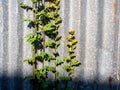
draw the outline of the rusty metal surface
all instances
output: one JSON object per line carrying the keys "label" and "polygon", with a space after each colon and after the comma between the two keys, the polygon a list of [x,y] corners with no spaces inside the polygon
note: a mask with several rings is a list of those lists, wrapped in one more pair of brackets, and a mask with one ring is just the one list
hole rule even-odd
{"label": "rusty metal surface", "polygon": [[[61,4],[60,2],[61,8],[60,13],[63,20],[62,24],[60,28],[60,34],[61,34],[63,38],[62,39],[61,45],[59,49],[61,57],[65,55],[67,53],[65,45],[65,39],[68,34],[67,30],[71,29],[75,29],[76,31],[76,37],[78,41],[78,46],[76,51],[77,57],[81,62],[80,66],[75,74],[76,77],[80,79],[80,83],[78,85],[78,90],[82,87],[82,90],[116,90],[120,90],[119,82],[120,62],[120,34],[119,30],[120,24],[119,25],[120,13],[120,0],[61,0]],[[30,12],[26,12],[22,10],[19,6],[19,3],[23,1],[26,3],[30,3],[29,0],[0,0],[0,90],[32,90],[32,89],[31,85],[27,82],[23,83],[22,79],[26,76],[28,75],[32,75],[32,67],[23,63],[24,59],[31,56],[33,52],[29,49],[31,48],[24,38],[27,33],[31,33],[33,31],[28,28],[27,27],[27,23],[24,23],[20,20],[26,17],[32,17],[32,14]],[[64,72],[60,73],[64,75]]]}

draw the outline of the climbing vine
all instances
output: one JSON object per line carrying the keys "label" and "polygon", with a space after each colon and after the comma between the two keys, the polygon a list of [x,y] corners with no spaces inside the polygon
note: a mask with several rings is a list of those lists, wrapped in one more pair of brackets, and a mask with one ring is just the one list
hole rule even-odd
{"label": "climbing vine", "polygon": [[[68,82],[69,84],[70,80],[71,82],[72,76],[75,72],[75,67],[79,66],[80,65],[80,61],[76,60],[75,50],[77,46],[77,40],[75,38],[75,30],[69,30],[69,34],[71,35],[67,36],[66,40],[67,38],[66,46],[67,44],[67,48],[68,56],[66,56],[63,58],[63,62],[66,63],[61,67],[67,72],[67,76],[60,76],[60,80],[63,82],[64,86],[64,88],[62,89],[67,90],[73,90],[73,87],[69,86]],[[74,81],[73,79],[72,81]]]}
{"label": "climbing vine", "polygon": [[[74,74],[75,68],[75,66],[79,66],[80,62],[76,60],[75,61],[75,56],[74,51],[76,47],[77,41],[74,34],[75,32],[74,30],[70,30],[69,32],[70,36],[67,37],[67,44],[69,56],[62,59],[58,59],[59,54],[58,49],[58,48],[60,45],[61,36],[59,33],[59,28],[62,21],[60,16],[58,12],[59,12],[60,6],[59,7],[60,0],[30,0],[32,3],[31,7],[29,4],[20,3],[20,7],[26,10],[27,11],[31,11],[33,14],[33,18],[29,18],[22,20],[29,23],[29,27],[32,28],[33,31],[34,32],[26,35],[27,42],[31,44],[32,48],[32,49],[34,53],[31,58],[28,58],[23,61],[33,66],[34,67],[33,72],[33,76],[27,76],[25,79],[33,82],[33,89],[36,90],[59,90],[69,90],[73,89],[69,87],[68,84],[71,78],[71,75]],[[60,71],[56,70],[59,65],[62,65],[62,68],[69,74],[66,76],[59,76]],[[54,80],[50,81],[48,79],[48,72],[52,72],[54,75]],[[50,61],[54,62],[54,65],[46,65],[45,62],[52,62]],[[45,51],[48,48],[52,49],[52,52],[49,53]],[[42,66],[41,68],[38,68],[38,62],[41,62]],[[61,87],[60,84],[62,81],[64,85],[64,87]],[[50,40],[46,40],[46,37],[50,38],[48,39]],[[65,64],[66,63],[68,64]]]}

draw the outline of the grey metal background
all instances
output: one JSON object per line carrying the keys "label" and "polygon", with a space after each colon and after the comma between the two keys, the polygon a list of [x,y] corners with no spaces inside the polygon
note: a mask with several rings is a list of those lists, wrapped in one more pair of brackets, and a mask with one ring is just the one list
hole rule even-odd
{"label": "grey metal background", "polygon": [[[80,78],[80,82],[78,85],[79,89],[76,90],[80,90],[80,87],[82,88],[81,90],[117,90],[117,86],[119,90],[120,90],[119,83],[119,77],[117,77],[119,73],[120,69],[119,68],[120,60],[119,62],[120,56],[120,34],[119,30],[120,22],[119,24],[120,16],[120,0],[61,0],[61,8],[60,13],[62,17],[63,21],[61,26],[60,29],[60,34],[61,34],[63,38],[62,39],[61,45],[59,49],[61,57],[65,55],[66,54],[65,39],[68,34],[67,30],[72,29],[76,30],[76,37],[78,41],[78,46],[76,51],[77,57],[77,59],[81,61],[81,64],[77,71],[75,75],[76,77]],[[31,48],[24,38],[27,33],[31,33],[33,31],[28,29],[27,27],[27,23],[24,23],[20,20],[26,17],[32,17],[32,14],[30,12],[26,12],[22,10],[19,6],[20,1],[21,2],[30,3],[29,0],[0,0],[0,90],[31,90],[31,85],[27,82],[23,82],[22,80],[25,76],[30,75],[32,75],[32,67],[24,63],[23,62],[24,59],[31,56],[32,54]],[[109,81],[110,77],[112,78],[112,83],[111,85]],[[116,2],[117,3],[116,8],[114,4],[114,3]],[[64,74],[64,72],[61,73]],[[114,12],[116,11],[117,13]],[[115,21],[116,18],[116,23]]]}

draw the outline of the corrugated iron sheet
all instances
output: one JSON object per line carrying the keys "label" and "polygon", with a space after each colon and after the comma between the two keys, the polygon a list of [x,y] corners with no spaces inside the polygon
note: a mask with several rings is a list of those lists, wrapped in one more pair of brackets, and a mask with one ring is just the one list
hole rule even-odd
{"label": "corrugated iron sheet", "polygon": [[[60,2],[61,8],[60,13],[63,20],[62,24],[60,28],[60,33],[63,37],[62,40],[60,48],[59,47],[61,57],[65,55],[67,53],[65,45],[65,39],[68,34],[67,30],[71,29],[75,29],[76,31],[76,37],[78,41],[78,46],[76,51],[77,57],[81,62],[81,64],[77,71],[75,75],[79,78],[80,78],[80,83],[77,85],[79,90],[82,88],[81,90],[116,90],[120,90],[119,84],[120,68],[120,51],[120,34],[119,29],[120,23],[119,25],[120,15],[120,0],[61,0],[61,4]],[[23,78],[28,75],[32,75],[32,66],[30,66],[24,63],[23,62],[24,59],[31,56],[32,54],[31,48],[24,38],[27,33],[31,33],[33,31],[28,28],[27,27],[27,23],[22,23],[22,19],[26,17],[32,17],[32,16],[31,12],[26,12],[22,10],[19,6],[20,1],[21,2],[30,3],[29,0],[0,0],[0,90],[32,90],[32,88],[29,82],[23,82]],[[64,72],[61,73],[64,74]]]}

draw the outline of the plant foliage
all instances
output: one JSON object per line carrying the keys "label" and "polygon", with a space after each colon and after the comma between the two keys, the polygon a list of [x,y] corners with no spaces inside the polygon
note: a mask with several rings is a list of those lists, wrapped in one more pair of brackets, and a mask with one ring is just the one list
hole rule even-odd
{"label": "plant foliage", "polygon": [[[32,5],[29,5],[24,3],[20,3],[20,7],[26,10],[27,11],[31,11],[33,14],[33,18],[27,18],[23,19],[24,22],[28,22],[29,23],[28,25],[33,31],[34,32],[26,35],[27,42],[31,44],[33,52],[34,52],[33,56],[30,58],[25,59],[24,62],[25,62],[33,66],[34,68],[33,72],[33,76],[29,76],[25,77],[25,80],[28,80],[33,82],[33,89],[36,90],[64,90],[73,90],[69,85],[68,87],[68,82],[71,81],[71,75],[74,74],[75,68],[76,67],[80,65],[80,62],[74,58],[76,57],[74,51],[76,48],[77,41],[75,38],[75,31],[73,30],[69,31],[69,33],[70,35],[66,38],[67,40],[66,44],[68,48],[68,52],[69,56],[66,56],[62,59],[58,59],[59,53],[58,48],[60,45],[60,41],[62,37],[59,33],[59,28],[62,21],[60,15],[59,16],[60,5],[59,7],[60,0],[30,0],[32,3]],[[66,71],[68,75],[66,76],[59,76],[60,71],[57,70],[57,67],[60,66]],[[54,74],[54,80],[52,81],[48,81],[48,73],[50,72]],[[45,66],[45,62],[52,62],[54,61],[54,66],[46,65]],[[48,48],[52,49],[52,53],[51,51],[50,54],[45,50]],[[40,68],[37,67],[38,63],[38,62],[42,63],[42,67]],[[64,85],[64,87],[61,87],[60,84],[62,81]],[[45,36],[49,38],[49,40],[46,40]],[[65,64],[66,63],[68,64]]]}

